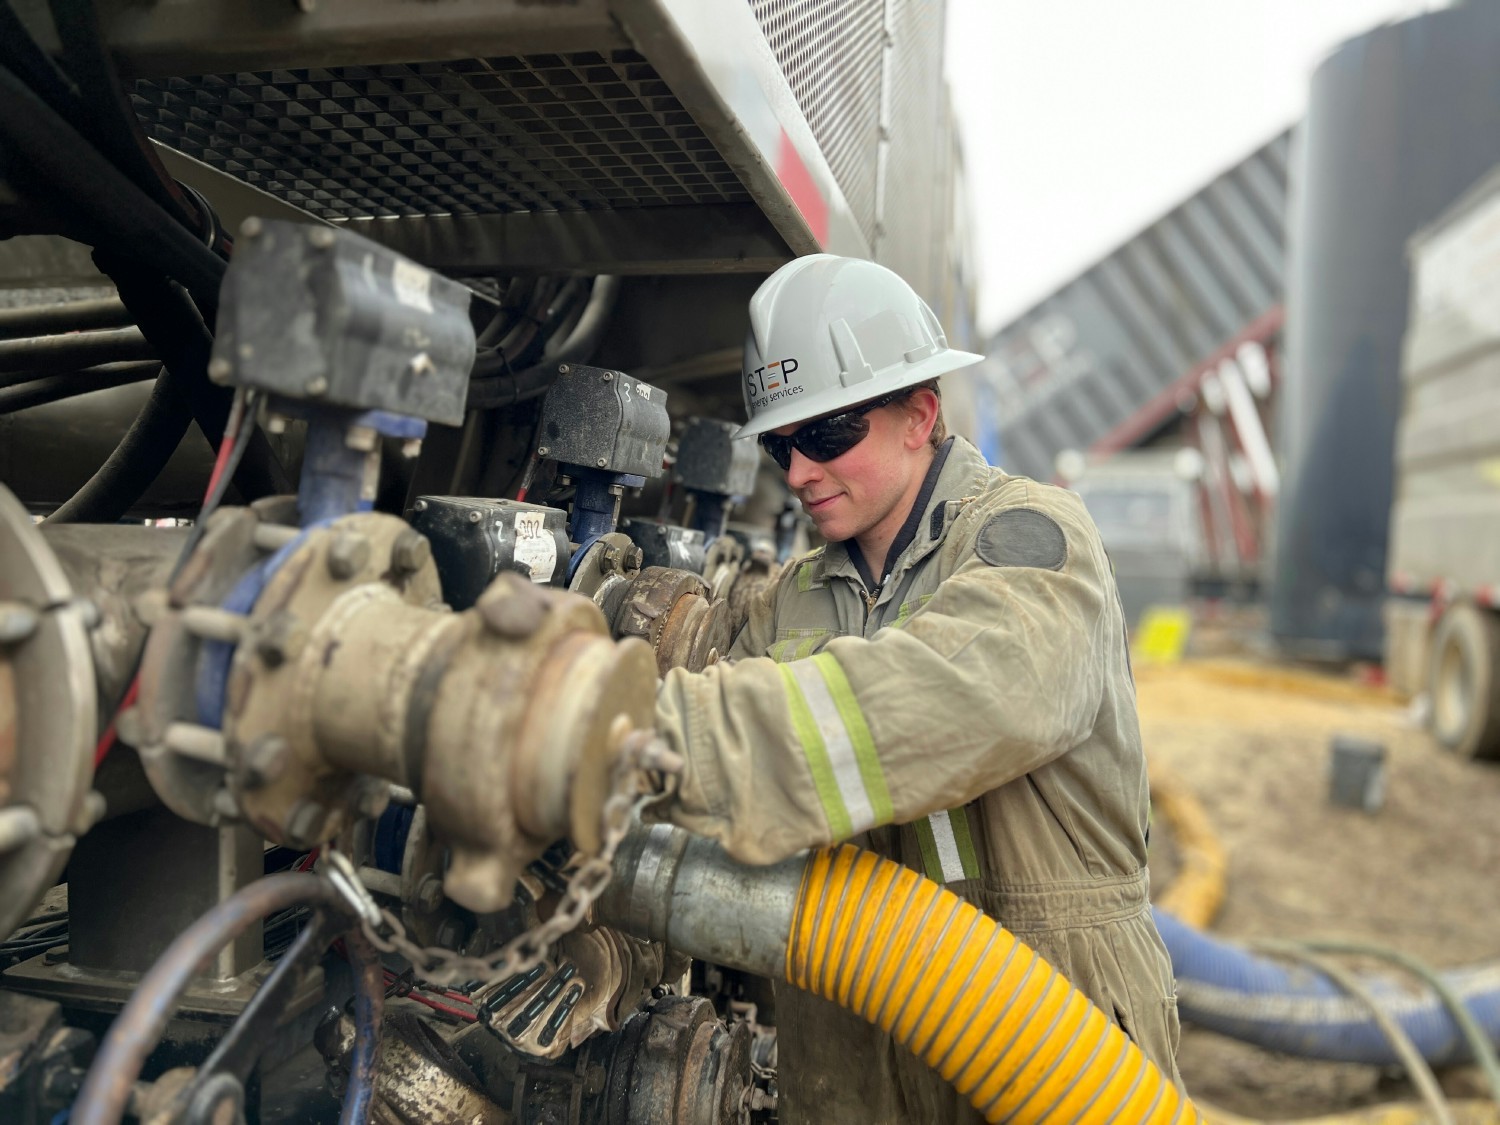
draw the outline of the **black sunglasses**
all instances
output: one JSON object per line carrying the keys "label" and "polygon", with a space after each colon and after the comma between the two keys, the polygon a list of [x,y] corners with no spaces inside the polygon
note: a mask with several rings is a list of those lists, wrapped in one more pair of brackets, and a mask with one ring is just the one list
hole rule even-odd
{"label": "black sunglasses", "polygon": [[812,461],[821,463],[830,461],[846,453],[862,441],[869,433],[868,412],[901,400],[913,393],[909,388],[873,399],[844,412],[807,423],[789,435],[761,434],[759,442],[783,471],[789,470],[794,447]]}

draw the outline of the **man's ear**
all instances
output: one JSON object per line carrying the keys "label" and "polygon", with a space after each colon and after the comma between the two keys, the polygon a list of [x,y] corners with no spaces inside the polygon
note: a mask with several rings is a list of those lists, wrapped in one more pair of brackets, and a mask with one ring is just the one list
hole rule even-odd
{"label": "man's ear", "polygon": [[937,395],[929,388],[920,388],[902,403],[907,415],[907,425],[903,435],[903,446],[914,451],[926,445],[939,414],[941,405]]}

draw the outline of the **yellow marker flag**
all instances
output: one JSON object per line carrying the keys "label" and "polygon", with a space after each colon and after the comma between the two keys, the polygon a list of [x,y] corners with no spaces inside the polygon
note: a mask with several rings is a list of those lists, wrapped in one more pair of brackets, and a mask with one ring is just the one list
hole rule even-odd
{"label": "yellow marker flag", "polygon": [[1152,606],[1143,611],[1136,629],[1132,647],[1132,658],[1136,664],[1170,664],[1179,662],[1183,657],[1191,630],[1191,614],[1187,608],[1179,606]]}

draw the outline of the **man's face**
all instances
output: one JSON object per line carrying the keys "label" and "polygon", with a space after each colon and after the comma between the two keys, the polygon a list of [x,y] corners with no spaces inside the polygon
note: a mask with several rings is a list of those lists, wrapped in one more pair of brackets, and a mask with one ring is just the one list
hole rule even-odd
{"label": "man's face", "polygon": [[[913,443],[912,420],[904,404],[896,403],[869,412],[869,434],[849,451],[829,461],[818,463],[794,448],[786,475],[787,486],[796,495],[821,535],[832,542],[856,538],[890,518],[910,488],[913,473],[925,470],[913,454],[925,444],[925,431],[919,442]],[[791,435],[802,423],[773,430],[778,435]]]}

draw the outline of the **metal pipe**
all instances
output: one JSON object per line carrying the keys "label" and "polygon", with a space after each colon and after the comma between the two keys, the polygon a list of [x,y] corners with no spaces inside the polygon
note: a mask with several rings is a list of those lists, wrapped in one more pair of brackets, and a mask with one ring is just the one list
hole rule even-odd
{"label": "metal pipe", "polygon": [[[100,715],[109,718],[133,675],[149,629],[137,609],[137,599],[149,591],[164,587],[189,535],[188,529],[101,524],[42,524],[41,535],[61,565],[76,596],[87,599],[99,612],[100,624],[88,634],[94,664]],[[111,794],[111,814],[115,811]]]}
{"label": "metal pipe", "polygon": [[369,1120],[376,1090],[376,1074],[380,1062],[384,989],[384,979],[378,953],[357,928],[344,936],[355,978],[354,1017],[356,1036],[349,1067],[349,1077],[340,1117],[340,1125],[365,1125]]}
{"label": "metal pipe", "polygon": [[0,856],[13,851],[31,842],[41,833],[41,823],[35,811],[27,805],[13,805],[0,810]]}
{"label": "metal pipe", "polygon": [[598,903],[599,916],[608,924],[640,938],[664,942],[667,946],[706,961],[774,978],[784,975],[787,947],[806,858],[803,854],[769,867],[754,868],[732,861],[717,843],[671,826],[633,827],[617,851],[612,879]]}

